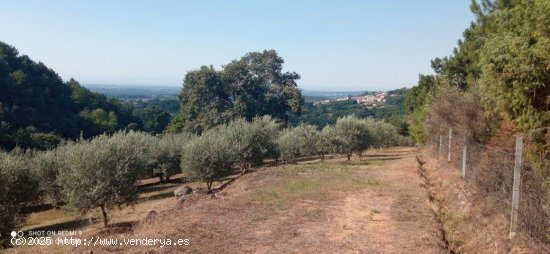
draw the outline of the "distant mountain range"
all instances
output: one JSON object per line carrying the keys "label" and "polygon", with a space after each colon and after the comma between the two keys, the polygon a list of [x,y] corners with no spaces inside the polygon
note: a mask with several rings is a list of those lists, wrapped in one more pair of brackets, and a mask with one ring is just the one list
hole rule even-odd
{"label": "distant mountain range", "polygon": [[362,94],[366,91],[324,91],[306,90],[302,90],[304,96],[307,97],[315,97],[321,99],[333,99],[350,96],[357,96]]}
{"label": "distant mountain range", "polygon": [[174,97],[178,96],[182,88],[178,86],[165,86],[143,85],[118,85],[96,84],[85,84],[83,85],[92,91],[100,93],[110,97],[125,98],[138,98],[161,97]]}
{"label": "distant mountain range", "polygon": [[[179,95],[181,88],[180,86],[166,86],[144,85],[120,85],[98,84],[84,84],[84,86],[91,90],[91,91],[101,93],[107,96],[113,97],[132,98],[155,97],[171,97]],[[303,95],[306,97],[313,97],[317,99],[334,99],[349,96],[357,96],[366,92],[364,91],[327,91],[303,90]]]}

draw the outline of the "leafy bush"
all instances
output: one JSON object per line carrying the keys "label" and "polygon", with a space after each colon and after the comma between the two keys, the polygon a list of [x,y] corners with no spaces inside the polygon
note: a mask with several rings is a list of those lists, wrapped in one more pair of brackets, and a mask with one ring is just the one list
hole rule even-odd
{"label": "leafy bush", "polygon": [[153,133],[161,133],[165,128],[168,124],[170,120],[170,114],[163,109],[159,105],[154,105],[147,108],[141,109],[143,110],[138,111],[138,115],[141,120],[143,124],[143,129],[148,132]]}
{"label": "leafy bush", "polygon": [[53,148],[58,145],[61,141],[61,137],[53,133],[32,133],[31,135],[30,133],[31,139],[31,146],[41,150],[44,150]]}

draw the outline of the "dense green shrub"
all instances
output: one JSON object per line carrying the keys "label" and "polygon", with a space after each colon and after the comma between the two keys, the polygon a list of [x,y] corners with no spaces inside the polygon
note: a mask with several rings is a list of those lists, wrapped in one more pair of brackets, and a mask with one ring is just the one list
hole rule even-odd
{"label": "dense green shrub", "polygon": [[161,133],[165,129],[168,124],[170,120],[170,114],[163,109],[159,105],[154,105],[140,110],[136,113],[139,117],[143,124],[143,129],[148,132],[153,133]]}
{"label": "dense green shrub", "polygon": [[58,145],[61,141],[62,140],[60,136],[53,133],[32,133],[31,135],[30,133],[31,141],[31,146],[38,149],[42,150],[51,149]]}

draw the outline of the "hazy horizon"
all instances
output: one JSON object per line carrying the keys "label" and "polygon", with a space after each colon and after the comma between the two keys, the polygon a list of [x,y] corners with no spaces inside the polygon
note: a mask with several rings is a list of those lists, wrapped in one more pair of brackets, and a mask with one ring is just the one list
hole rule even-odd
{"label": "hazy horizon", "polygon": [[[176,85],[162,84],[158,85],[152,84],[128,83],[83,83],[79,83],[85,87],[101,87],[124,88],[175,88],[182,89],[183,84]],[[339,89],[335,88],[325,89],[317,89],[313,87],[311,88],[304,88],[299,85],[297,86],[304,91],[319,92],[323,92],[327,93],[334,92],[338,93],[343,92],[363,92],[370,91],[368,92],[384,91],[393,90],[407,87],[408,88],[411,86],[404,86],[388,89]]]}
{"label": "hazy horizon", "polygon": [[185,73],[204,65],[212,65],[217,68],[252,51],[275,49],[285,61],[284,71],[295,71],[301,75],[298,85],[302,89],[326,91],[357,90],[388,90],[415,85],[419,73],[432,73],[429,60],[435,57],[449,55],[473,17],[469,10],[470,0],[443,2],[434,0],[424,1],[377,2],[357,1],[344,2],[290,1],[210,1],[160,1],[98,1],[90,2],[57,0],[53,1],[5,1],[0,10],[0,22],[7,24],[0,35],[0,40],[16,47],[21,53],[45,64],[60,74],[65,81],[73,77],[83,84],[143,84],[171,86],[181,86]]}

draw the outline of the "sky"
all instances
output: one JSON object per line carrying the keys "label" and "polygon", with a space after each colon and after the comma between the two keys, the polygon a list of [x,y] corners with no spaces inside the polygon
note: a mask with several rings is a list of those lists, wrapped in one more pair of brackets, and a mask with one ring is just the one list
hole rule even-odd
{"label": "sky", "polygon": [[209,1],[122,0],[112,1],[0,0],[0,40],[17,48],[19,52],[45,64],[56,71],[65,80],[74,78],[84,84],[110,84],[123,85],[134,84],[172,86],[180,86],[186,73],[203,65],[213,65],[217,69],[249,52],[274,48],[285,61],[284,71],[294,71],[301,75],[298,85],[303,89],[324,91],[385,90],[416,85],[419,73],[431,74],[430,59],[449,55],[474,17],[469,10],[470,0],[395,0],[329,1],[285,0],[263,1],[251,0]]}

